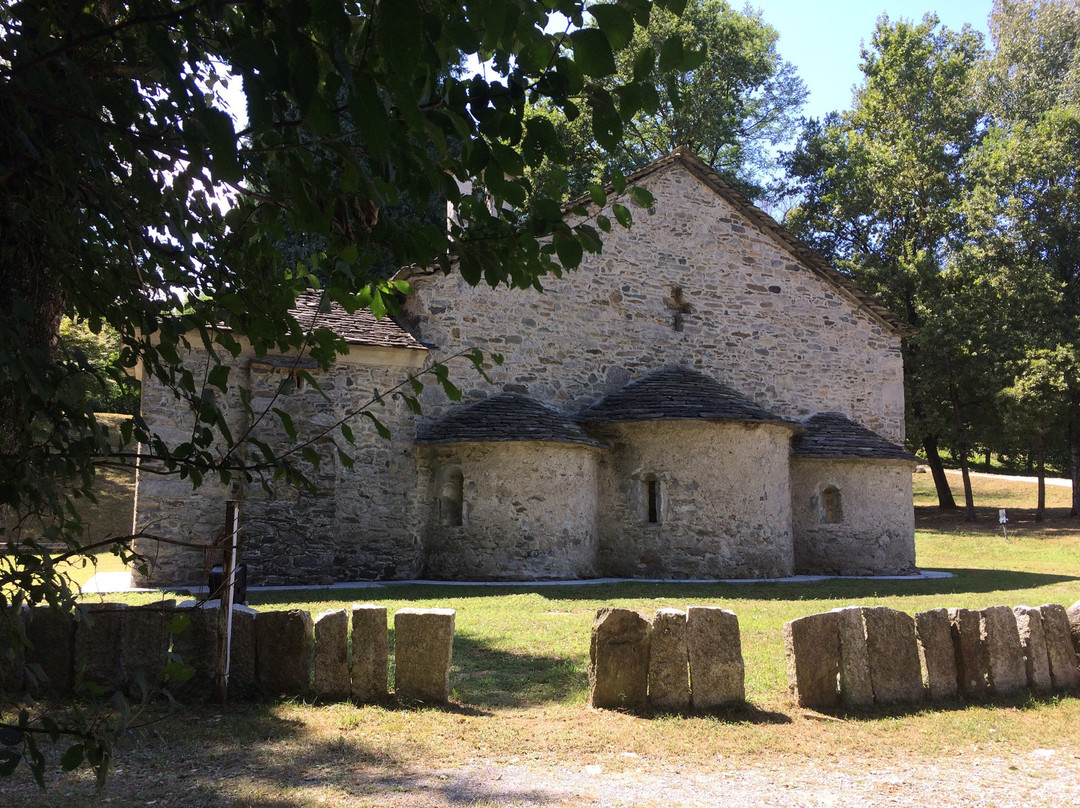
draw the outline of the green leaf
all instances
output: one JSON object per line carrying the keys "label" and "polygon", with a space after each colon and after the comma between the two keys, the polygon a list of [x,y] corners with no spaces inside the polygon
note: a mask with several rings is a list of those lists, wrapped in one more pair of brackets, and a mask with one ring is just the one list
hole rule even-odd
{"label": "green leaf", "polygon": [[589,186],[589,192],[593,203],[599,207],[604,207],[607,203],[607,196],[603,186],[597,182],[592,182]]}
{"label": "green leaf", "polygon": [[305,117],[316,93],[320,82],[318,54],[311,42],[297,36],[294,46],[289,53],[290,81],[294,97],[301,115]]}
{"label": "green leaf", "polygon": [[655,66],[656,58],[655,50],[651,46],[647,45],[635,53],[633,64],[633,80],[636,82],[643,82],[651,75]]}
{"label": "green leaf", "polygon": [[659,71],[664,74],[667,74],[681,69],[684,56],[684,46],[682,38],[678,33],[674,33],[665,41],[661,48],[659,59]]}
{"label": "green leaf", "polygon": [[632,216],[629,210],[624,205],[618,204],[612,204],[612,211],[616,219],[624,228],[629,229],[632,224]]}
{"label": "green leaf", "polygon": [[288,436],[294,440],[297,438],[297,432],[291,415],[284,410],[276,407],[272,410],[278,417]]}
{"label": "green leaf", "polygon": [[554,238],[556,252],[560,262],[564,268],[571,269],[576,268],[581,262],[583,255],[583,249],[581,243],[575,238],[571,236],[565,236],[559,235]]}
{"label": "green leaf", "polygon": [[18,766],[22,758],[21,753],[11,748],[0,749],[0,777],[7,777],[12,775]]}
{"label": "green leaf", "polygon": [[216,364],[210,371],[208,375],[208,383],[213,386],[224,392],[228,392],[228,378],[230,370],[229,366],[222,364]]}
{"label": "green leaf", "polygon": [[574,55],[574,62],[585,75],[597,78],[605,77],[615,73],[616,67],[612,50],[607,37],[599,30],[592,28],[584,28],[573,32],[569,37]]}
{"label": "green leaf", "polygon": [[628,189],[627,193],[634,203],[644,208],[650,208],[655,204],[655,199],[649,190],[640,186],[633,186]]}
{"label": "green leaf", "polygon": [[71,771],[79,767],[83,762],[85,758],[85,746],[81,743],[75,743],[66,750],[61,759],[61,767],[63,771]]}
{"label": "green leaf", "polygon": [[595,18],[598,27],[606,36],[612,49],[620,50],[628,45],[633,37],[634,27],[634,19],[625,9],[613,4],[597,4],[588,8],[588,12]]}

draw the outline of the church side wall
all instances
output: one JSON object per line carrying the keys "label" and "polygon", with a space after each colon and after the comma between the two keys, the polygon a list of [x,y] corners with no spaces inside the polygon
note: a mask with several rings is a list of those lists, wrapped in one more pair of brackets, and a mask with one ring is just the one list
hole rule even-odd
{"label": "church side wall", "polygon": [[[634,207],[634,226],[605,234],[602,255],[586,255],[583,266],[560,277],[543,278],[545,291],[471,288],[457,275],[413,278],[415,294],[406,304],[415,334],[437,347],[436,359],[466,346],[504,355],[505,364],[490,368],[494,387],[483,384],[463,362],[455,374],[472,400],[503,390],[517,391],[573,412],[657,368],[673,364],[691,365],[778,414],[794,417],[820,410],[837,410],[893,441],[902,442],[904,434],[903,373],[899,339],[844,296],[840,290],[812,272],[676,163],[642,181],[657,198],[654,212]],[[436,416],[445,405],[433,400],[426,414]]]}
{"label": "church side wall", "polygon": [[417,447],[421,491],[426,491],[427,522],[424,529],[425,578],[470,580],[528,580],[581,578],[596,575],[597,465],[598,449],[584,445],[556,442],[509,441],[430,445]]}
{"label": "church side wall", "polygon": [[[596,431],[613,447],[600,466],[600,522],[600,575],[655,578],[733,578],[782,577],[792,574],[792,544],[788,461],[790,431],[779,427],[693,421],[652,421],[613,425]],[[654,497],[655,514],[650,514],[650,496]]]}
{"label": "church side wall", "polygon": [[[792,457],[792,503],[796,573],[878,575],[912,573],[915,569],[914,516],[911,493],[912,463],[898,460],[835,460]],[[828,496],[834,497],[832,503],[825,502]],[[828,494],[829,487],[837,493]]]}
{"label": "church side wall", "polygon": [[[421,566],[416,491],[416,472],[412,449],[415,421],[404,404],[389,398],[370,409],[391,432],[391,440],[380,438],[367,418],[349,420],[358,441],[349,448],[333,428],[327,437],[320,434],[335,425],[348,411],[368,401],[374,388],[385,392],[415,370],[406,361],[396,366],[362,364],[344,359],[325,372],[311,371],[323,390],[289,384],[287,393],[275,395],[289,374],[289,367],[275,367],[242,354],[234,363],[230,381],[244,384],[251,391],[253,411],[268,413],[252,427],[252,436],[282,451],[295,444],[271,409],[280,408],[291,416],[301,442],[311,439],[321,459],[318,470],[295,454],[291,459],[318,487],[317,497],[265,473],[267,489],[258,477],[246,485],[237,474],[229,486],[209,478],[195,491],[188,480],[139,473],[136,528],[174,540],[206,544],[223,534],[226,499],[241,500],[241,561],[248,565],[248,583],[269,585],[415,577]],[[204,553],[150,540],[138,545],[152,560],[151,575],[138,583],[204,585],[209,562]],[[143,394],[143,414],[149,425],[175,444],[190,433],[192,415],[170,392],[148,379]],[[242,436],[251,423],[236,401],[227,410],[233,437]],[[341,461],[329,437],[334,436],[355,461],[351,469]],[[242,449],[237,456],[249,463],[257,459],[257,452]],[[213,563],[220,563],[220,553],[214,553]]]}

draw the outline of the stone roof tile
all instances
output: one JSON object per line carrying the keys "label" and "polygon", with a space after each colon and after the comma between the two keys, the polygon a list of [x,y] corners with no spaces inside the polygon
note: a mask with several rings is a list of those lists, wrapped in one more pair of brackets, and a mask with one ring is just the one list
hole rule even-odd
{"label": "stone roof tile", "polygon": [[388,316],[378,319],[367,309],[360,309],[351,314],[338,303],[330,301],[328,309],[324,306],[322,293],[313,291],[301,294],[291,312],[305,332],[314,328],[328,328],[350,344],[382,347],[427,350],[424,346],[399,324],[395,318]]}
{"label": "stone roof tile", "polygon": [[902,447],[886,439],[838,412],[817,412],[802,420],[807,434],[794,437],[792,444],[792,454],[796,456],[825,459],[839,459],[862,458],[904,460],[918,462],[917,458]]}
{"label": "stone roof tile", "polygon": [[780,424],[802,431],[798,426],[756,405],[735,391],[700,372],[684,366],[672,365],[653,372],[606,396],[582,412],[578,418],[585,423],[610,423],[655,420],[682,420],[689,419]]}
{"label": "stone roof tile", "polygon": [[586,434],[573,418],[554,408],[517,393],[501,393],[473,404],[455,409],[436,423],[423,425],[419,428],[416,442],[420,444],[493,441],[536,441],[574,443],[601,447],[605,445]]}

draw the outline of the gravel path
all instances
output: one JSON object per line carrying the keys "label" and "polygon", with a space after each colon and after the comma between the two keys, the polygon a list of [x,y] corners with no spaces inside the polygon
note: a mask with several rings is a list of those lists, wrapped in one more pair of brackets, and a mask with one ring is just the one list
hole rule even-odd
{"label": "gravel path", "polygon": [[613,808],[710,808],[818,808],[1073,808],[1080,805],[1080,756],[1059,750],[1039,750],[1016,758],[983,756],[978,753],[916,764],[859,761],[799,762],[761,759],[751,765],[722,766],[706,773],[667,766],[654,767],[642,758],[638,767],[632,761],[621,759],[611,772],[598,765],[551,770],[476,762],[462,767],[407,776],[377,778],[360,785],[359,792],[391,808],[416,808],[420,806],[504,806],[518,808],[562,808],[572,806],[601,806]]}

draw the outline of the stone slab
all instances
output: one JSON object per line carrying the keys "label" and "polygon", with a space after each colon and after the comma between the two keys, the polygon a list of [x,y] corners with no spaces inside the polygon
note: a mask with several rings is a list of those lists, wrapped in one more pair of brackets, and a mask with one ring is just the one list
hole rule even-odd
{"label": "stone slab", "polygon": [[741,642],[738,620],[734,612],[717,607],[689,606],[686,620],[691,692],[691,701],[694,709],[703,710],[745,700],[745,666],[741,651]]}
{"label": "stone slab", "polygon": [[0,695],[9,695],[24,692],[31,683],[28,679],[29,672],[26,668],[26,651],[27,609],[20,607],[3,606],[0,610]]}
{"label": "stone slab", "polygon": [[648,701],[655,709],[678,712],[689,710],[691,703],[689,661],[687,634],[687,613],[677,609],[659,609],[653,618],[649,663],[648,686]]}
{"label": "stone slab", "polygon": [[915,613],[916,633],[924,687],[927,696],[932,702],[955,698],[958,692],[958,682],[955,651],[948,611],[944,607]]}
{"label": "stone slab", "polygon": [[74,685],[74,656],[76,623],[71,613],[58,611],[46,606],[38,606],[29,610],[26,626],[28,645],[26,652],[26,663],[37,664],[46,679],[37,683],[36,694],[65,695],[71,693]]}
{"label": "stone slab", "polygon": [[314,689],[316,697],[330,701],[342,701],[348,699],[350,694],[349,650],[348,646],[349,614],[343,609],[325,611],[316,617],[314,624],[315,653],[314,658]]}
{"label": "stone slab", "polygon": [[872,705],[874,700],[866,638],[866,629],[861,607],[853,606],[834,610],[838,617],[838,626],[840,657],[839,676],[839,690],[841,703],[848,708],[858,708]]}
{"label": "stone slab", "polygon": [[268,694],[278,696],[303,696],[310,692],[310,678],[313,647],[313,621],[308,611],[295,610],[260,611],[255,618],[256,668],[259,685]]}
{"label": "stone slab", "polygon": [[1067,609],[1067,615],[1073,644],[1075,652],[1080,656],[1080,601],[1078,601]]}
{"label": "stone slab", "polygon": [[1026,687],[1027,683],[1026,669],[1015,616],[1012,610],[1006,606],[991,606],[980,610],[980,631],[982,640],[986,649],[987,661],[988,683],[991,692],[1000,696],[1012,695]]}
{"label": "stone slab", "polygon": [[178,611],[184,622],[183,628],[173,636],[173,652],[183,664],[193,669],[193,675],[186,682],[169,685],[170,692],[186,698],[210,699],[213,695],[218,649],[218,613],[217,600],[211,603],[190,607],[182,606]]}
{"label": "stone slab", "polygon": [[1060,691],[1072,691],[1080,689],[1080,669],[1076,652],[1072,644],[1067,613],[1064,607],[1059,604],[1044,604],[1038,608],[1042,617],[1044,634],[1047,646],[1050,672],[1054,689]]}
{"label": "stone slab", "polygon": [[102,689],[106,695],[122,688],[124,683],[124,670],[121,652],[122,646],[123,619],[129,608],[126,604],[112,603],[101,603],[80,609],[75,636],[74,669],[77,683],[81,681],[94,684]]}
{"label": "stone slab", "polygon": [[162,674],[171,640],[170,628],[175,614],[175,600],[168,600],[133,608],[127,611],[122,622],[121,658],[123,663],[123,678],[125,688],[130,696],[137,700],[147,699],[163,685]]}
{"label": "stone slab", "polygon": [[456,611],[451,609],[406,609],[395,612],[394,620],[395,694],[400,701],[444,704],[450,697],[450,673]]}
{"label": "stone slab", "polygon": [[594,620],[591,633],[589,678],[590,688],[590,705],[599,708],[636,708],[645,706],[647,699],[651,630],[651,624],[643,615],[631,610],[606,607],[598,611]]}
{"label": "stone slab", "polygon": [[838,682],[840,659],[838,616],[836,611],[811,615],[784,623],[784,636],[789,690],[794,700],[799,706],[817,709],[833,709],[839,706]]}
{"label": "stone slab", "polygon": [[238,604],[233,606],[232,623],[232,633],[230,653],[230,670],[228,684],[228,695],[230,699],[241,699],[252,698],[260,694],[257,655],[256,620],[259,613],[247,606]]}
{"label": "stone slab", "polygon": [[865,622],[870,671],[875,701],[880,704],[901,703],[915,703],[923,700],[924,694],[914,619],[906,613],[884,607],[863,608],[863,618]]}
{"label": "stone slab", "polygon": [[368,703],[385,699],[387,694],[388,644],[387,608],[371,604],[358,604],[351,607],[351,699],[357,703]]}
{"label": "stone slab", "polygon": [[978,611],[964,608],[951,608],[949,612],[950,623],[955,651],[959,693],[966,698],[979,698],[988,694],[988,664],[985,647],[981,639],[981,619]]}
{"label": "stone slab", "polygon": [[1027,684],[1034,691],[1044,693],[1052,690],[1052,680],[1050,674],[1049,661],[1041,614],[1037,608],[1022,605],[1013,608],[1024,659]]}

